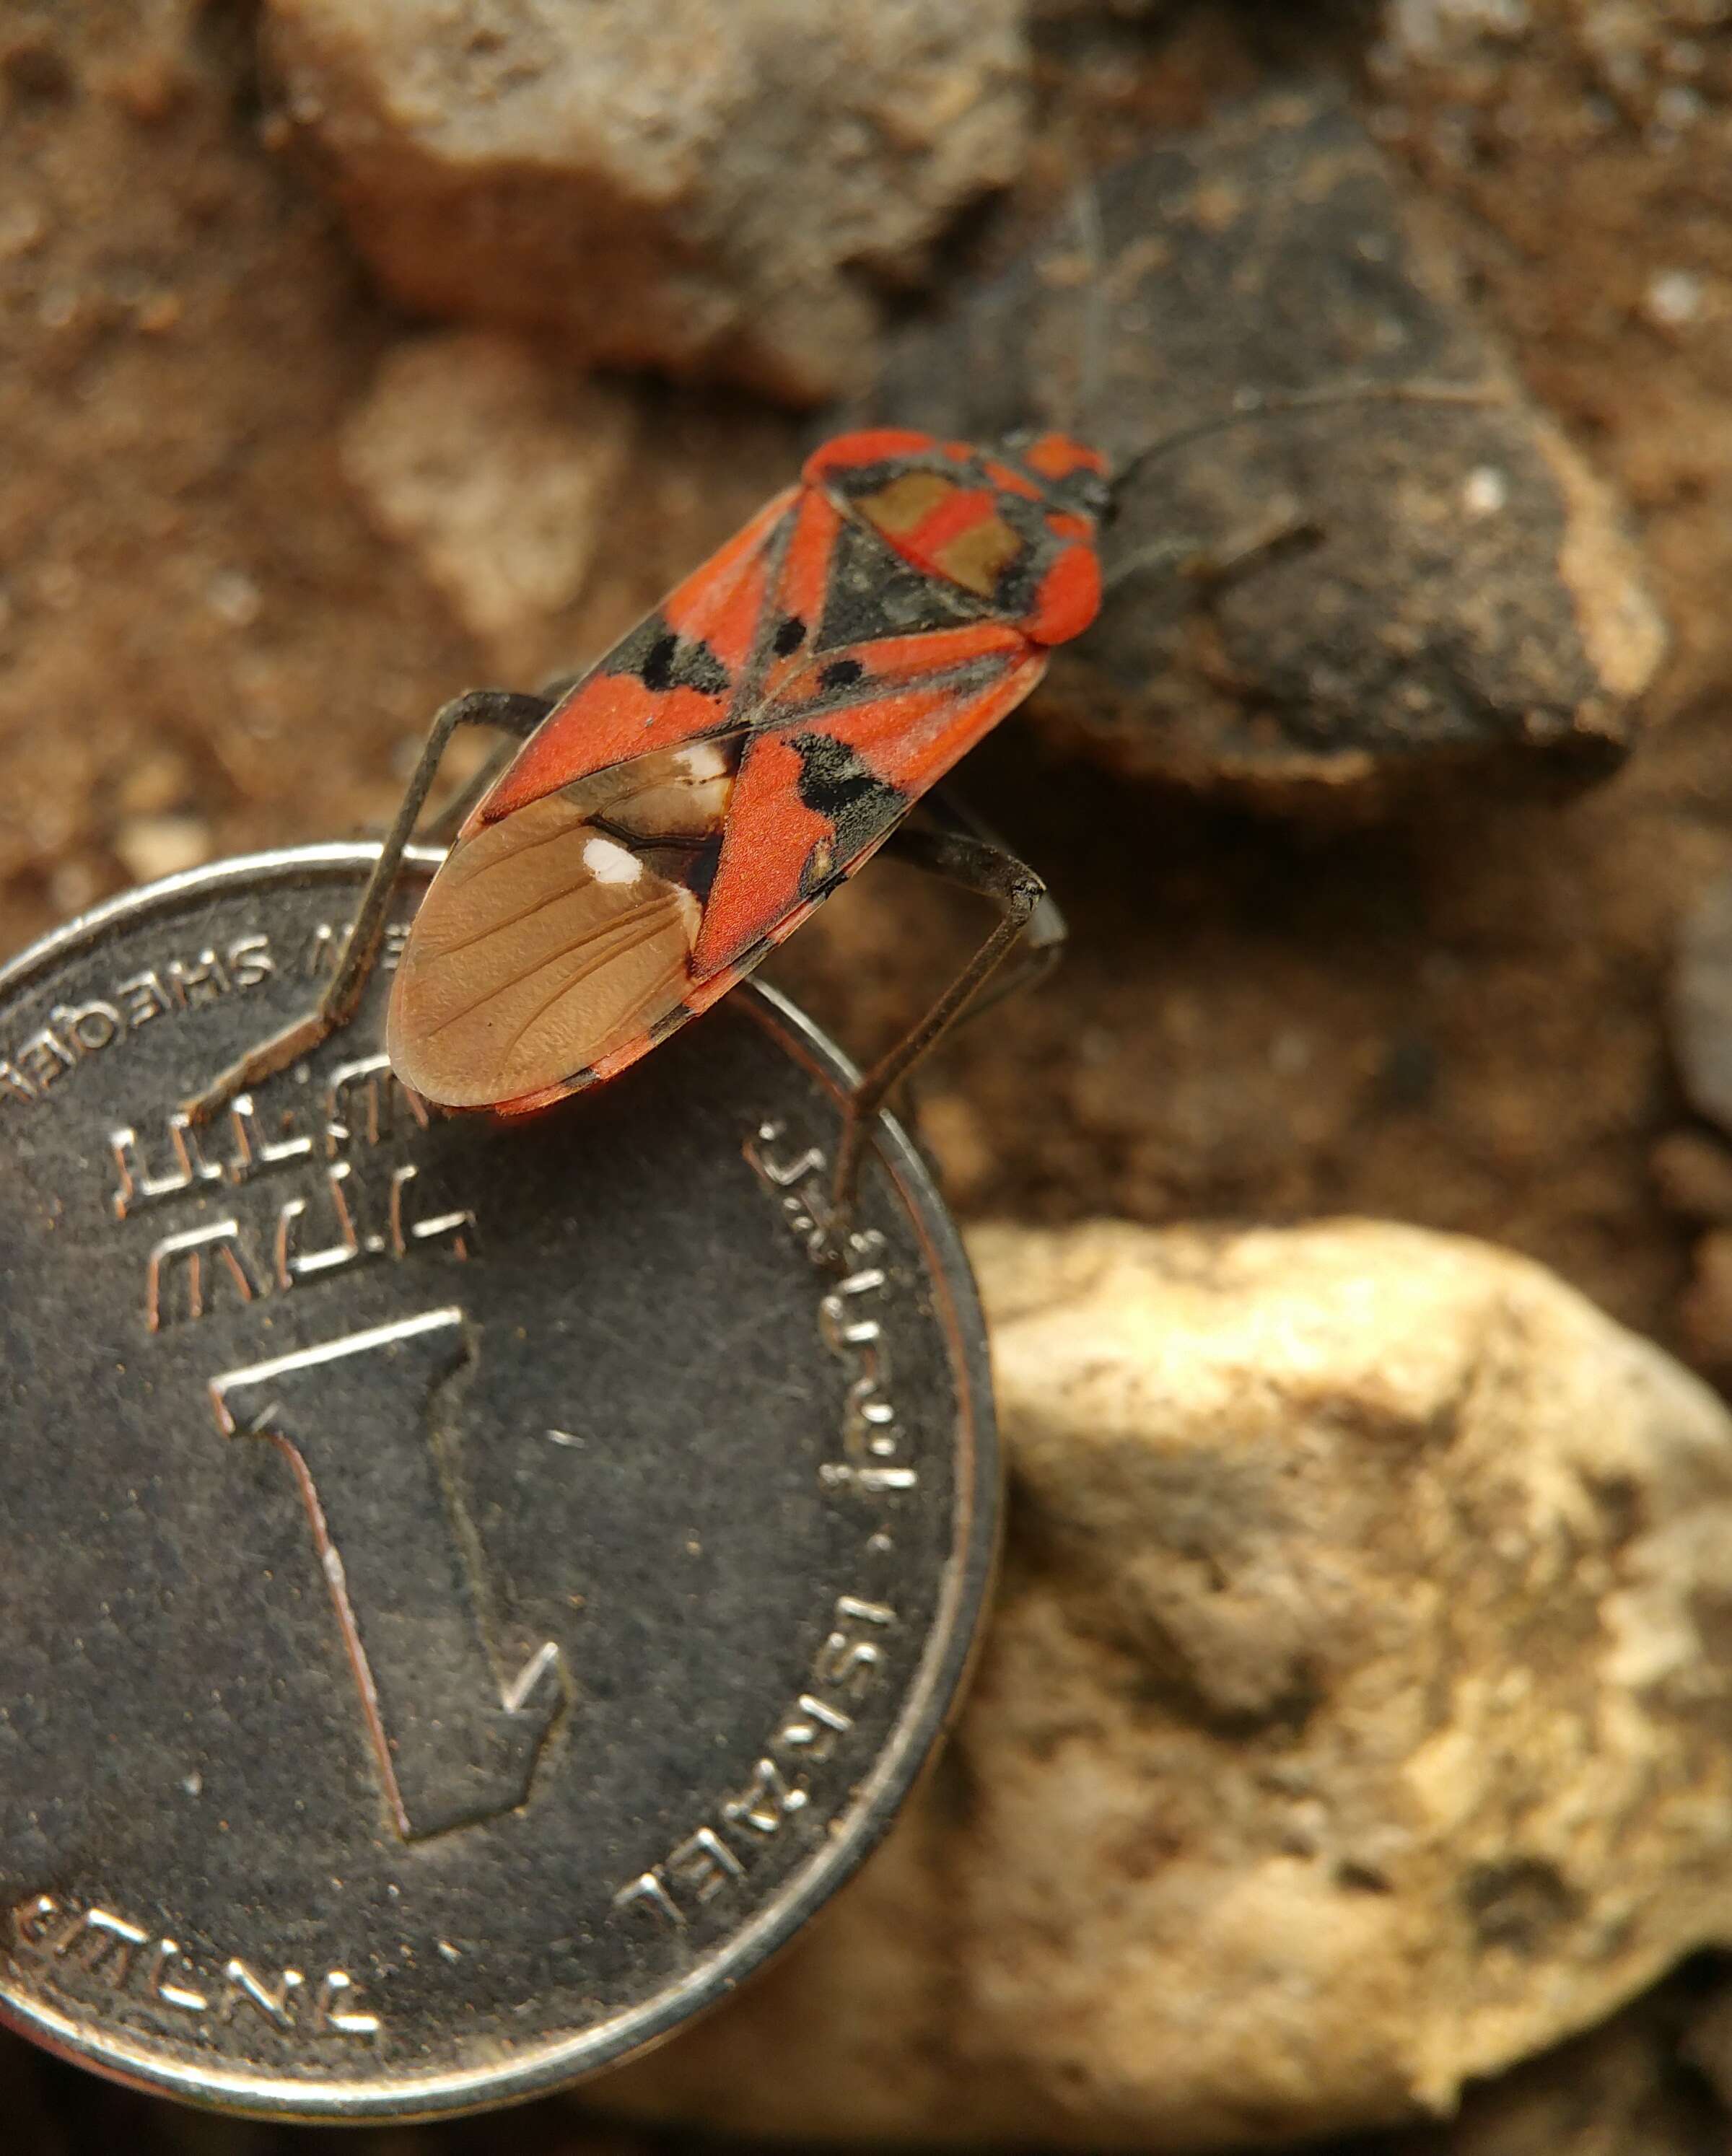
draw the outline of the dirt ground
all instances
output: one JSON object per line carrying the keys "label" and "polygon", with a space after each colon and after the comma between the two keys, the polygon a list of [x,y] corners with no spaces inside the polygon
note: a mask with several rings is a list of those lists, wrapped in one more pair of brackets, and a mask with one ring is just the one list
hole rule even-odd
{"label": "dirt ground", "polygon": [[[1690,1123],[1666,1035],[1668,973],[1679,921],[1732,855],[1732,22],[1686,0],[1621,11],[1546,0],[1483,59],[1420,33],[1449,8],[1406,6],[1406,46],[1356,12],[1296,8],[1277,34],[1257,31],[1257,12],[1198,5],[1093,23],[1073,10],[1046,32],[1049,102],[1102,112],[1101,141],[1155,120],[1189,120],[1303,52],[1349,66],[1380,140],[1431,196],[1532,388],[1629,501],[1674,646],[1635,755],[1616,778],[1563,803],[1452,790],[1392,821],[1324,829],[1124,782],[1057,752],[1031,720],[1007,725],[970,767],[970,793],[1061,894],[1075,942],[1056,980],[947,1049],[923,1090],[922,1125],[963,1213],[1044,1220],[1375,1214],[1488,1237],[1544,1260],[1616,1317],[1719,1372],[1713,1315],[1686,1318],[1696,1225],[1664,1203],[1652,1165],[1657,1143]],[[316,192],[270,145],[244,8],[179,0],[13,0],[0,24],[6,172],[0,228],[0,946],[11,949],[100,896],[190,859],[376,826],[388,811],[424,721],[444,696],[496,670],[407,551],[378,535],[341,470],[340,434],[404,326],[379,299]],[[799,422],[724,396],[647,388],[641,449],[611,506],[607,564],[522,661],[526,673],[594,649],[728,531],[787,467]],[[929,894],[887,868],[847,895],[788,953],[781,975],[852,1046],[881,1040],[939,972]],[[82,2138],[100,2098],[10,2060],[4,2079],[40,2112],[43,2156],[99,2147],[250,2150],[251,2130],[135,2120],[123,2141]],[[960,954],[969,922],[959,905],[944,930]]]}

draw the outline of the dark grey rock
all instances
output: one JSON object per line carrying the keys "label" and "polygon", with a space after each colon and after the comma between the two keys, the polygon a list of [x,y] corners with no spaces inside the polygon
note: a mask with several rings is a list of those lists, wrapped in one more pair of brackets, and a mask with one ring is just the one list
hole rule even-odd
{"label": "dark grey rock", "polygon": [[[1150,457],[1130,482],[1108,551],[1109,576],[1122,576],[1095,629],[1058,659],[1036,713],[1127,772],[1248,789],[1292,807],[1322,793],[1365,800],[1457,767],[1577,781],[1614,769],[1633,740],[1632,704],[1661,658],[1664,639],[1610,495],[1550,421],[1524,398],[1458,290],[1442,249],[1418,229],[1380,154],[1334,90],[1311,85],[1266,95],[1097,180],[1100,238],[1094,265],[1076,214],[944,323],[909,332],[892,354],[872,403],[875,416],[979,438],[1037,421],[1075,426],[1122,462],[1258,394],[1313,395],[1368,385],[1468,385],[1495,402],[1360,402],[1259,417]],[[1222,574],[1185,573],[1169,556],[1189,542],[1198,556],[1246,557]],[[1088,290],[1098,284],[1100,334],[1090,338]],[[1127,566],[1165,547],[1166,562]]]}

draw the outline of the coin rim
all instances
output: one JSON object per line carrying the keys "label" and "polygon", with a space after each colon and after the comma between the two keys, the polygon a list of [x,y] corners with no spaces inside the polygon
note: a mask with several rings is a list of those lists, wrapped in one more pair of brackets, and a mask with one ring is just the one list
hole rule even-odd
{"label": "coin rim", "polygon": [[[958,1389],[956,1530],[931,1630],[891,1731],[819,1851],[702,1965],[647,1999],[575,2035],[545,2038],[508,2063],[368,2084],[338,2080],[326,2085],[161,2058],[145,2046],[0,1989],[0,2022],[55,2053],[132,2087],[215,2108],[290,2123],[415,2122],[527,2100],[566,2086],[666,2040],[695,2015],[719,2003],[784,1945],[880,1842],[955,1711],[974,1650],[995,1567],[1002,1502],[1002,1478],[984,1318],[960,1235],[919,1154],[893,1117],[879,1116],[873,1147],[900,1195],[923,1246]],[[353,877],[378,859],[378,844],[340,842],[281,849],[226,859],[118,895],[42,937],[0,968],[0,997],[8,998],[114,924],[233,887]],[[733,994],[837,1101],[858,1073],[835,1044],[778,990],[749,980]],[[439,850],[413,848],[405,866],[431,871],[444,857]]]}

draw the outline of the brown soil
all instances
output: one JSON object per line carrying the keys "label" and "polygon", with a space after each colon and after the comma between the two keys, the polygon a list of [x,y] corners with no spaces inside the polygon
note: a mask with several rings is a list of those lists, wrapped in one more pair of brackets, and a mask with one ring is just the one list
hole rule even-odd
{"label": "brown soil", "polygon": [[[1653,116],[1649,77],[1611,69],[1569,0],[1550,0],[1490,72],[1413,64],[1372,70],[1364,95],[1385,141],[1431,192],[1536,392],[1630,496],[1676,647],[1641,746],[1623,773],[1565,805],[1462,797],[1379,828],[1332,835],[1128,786],[1046,747],[1031,725],[1009,726],[978,759],[971,791],[1062,895],[1076,940],[1060,976],[948,1050],[923,1089],[923,1125],[962,1210],[1020,1217],[1380,1214],[1489,1236],[1544,1260],[1620,1318],[1679,1347],[1692,1229],[1663,1205],[1649,1163],[1657,1141],[1686,1121],[1663,1025],[1668,963],[1680,916],[1732,854],[1732,101],[1722,69],[1732,33],[1681,0],[1636,11],[1642,38],[1705,47],[1707,114],[1680,134]],[[352,830],[388,813],[409,745],[440,698],[491,671],[408,552],[375,535],[338,470],[337,438],[402,325],[373,292],[317,197],[261,138],[244,11],[220,5],[13,0],[0,25],[9,182],[0,203],[0,946],[11,948],[182,846],[224,852]],[[533,659],[590,650],[732,526],[794,439],[790,420],[650,391],[655,439],[609,520],[609,564]],[[930,893],[886,869],[830,910],[787,957],[784,977],[852,1045],[881,1040],[936,974]],[[1128,132],[1134,118],[1190,119],[1265,64],[1231,12],[1200,6],[1088,37],[1066,28],[1048,72]],[[41,2121],[20,2152],[278,2148],[280,2138],[185,2121],[7,2054],[0,2074]],[[1673,321],[1653,281],[1668,270],[1701,280],[1699,315]],[[511,2147],[574,2146],[547,2112]],[[502,2147],[479,2128],[426,2145]]]}

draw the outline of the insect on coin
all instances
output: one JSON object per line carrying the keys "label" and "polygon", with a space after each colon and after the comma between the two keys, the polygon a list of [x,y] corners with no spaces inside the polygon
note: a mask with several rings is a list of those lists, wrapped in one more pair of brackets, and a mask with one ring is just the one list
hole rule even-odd
{"label": "insect on coin", "polygon": [[1000,921],[928,1013],[851,1088],[832,1175],[832,1212],[846,1219],[873,1116],[893,1087],[969,1009],[1020,940],[1038,963],[1056,952],[1065,926],[1038,875],[935,790],[959,759],[1036,688],[1055,649],[1083,634],[1102,604],[1099,530],[1127,485],[1162,455],[1219,429],[1354,402],[1483,403],[1485,391],[1442,384],[1371,384],[1241,398],[1233,409],[1146,445],[1109,477],[1103,455],[1059,432],[1010,437],[994,450],[888,427],[838,437],[811,454],[800,476],[586,673],[550,698],[502,690],[470,691],[439,712],[349,933],[344,959],[316,1008],[249,1050],[185,1106],[195,1125],[295,1061],[349,1021],[378,957],[391,891],[448,742],[460,726],[487,723],[517,736],[458,806],[455,842],[415,920],[397,972],[385,1039],[393,1070],[427,1102],[519,1118],[616,1075],[717,1002],[882,847],[995,903]]}
{"label": "insect on coin", "polygon": [[465,723],[495,724],[522,737],[481,787],[417,915],[396,973],[385,1043],[395,1072],[426,1101],[518,1117],[617,1075],[724,996],[887,841],[921,865],[994,901],[1000,922],[933,1009],[854,1089],[833,1176],[837,1206],[851,1202],[865,1131],[887,1091],[964,1011],[1019,937],[1051,947],[1063,928],[1033,870],[953,814],[910,816],[942,778],[1041,680],[1051,648],[1082,633],[1100,604],[1097,526],[1108,496],[1102,457],[1057,433],[1012,440],[992,452],[901,429],[840,436],[812,454],[801,475],[582,677],[552,701],[504,691],[472,691],[440,712],[352,929],[346,960],[316,1011],[260,1044],[187,1106],[195,1123],[291,1064],[347,1019],[374,963],[391,886],[450,735]]}
{"label": "insect on coin", "polygon": [[389,973],[438,857],[411,851],[356,1028],[198,1129],[176,1108],[191,1079],[290,1018],[330,961],[378,850],[327,846],[224,865],[125,898],[23,957],[0,978],[0,2010],[26,2034],[115,2076],[180,2097],[276,2116],[384,2120],[481,2107],[562,2083],[665,2033],[748,1974],[859,1862],[891,1819],[956,1696],[990,1571],[997,1483],[982,1329],[960,1246],[915,1154],[886,1122],[846,1233],[824,1229],[849,1068],[794,1012],[753,984],[578,1115],[511,1124],[431,1115],[376,1049]]}

